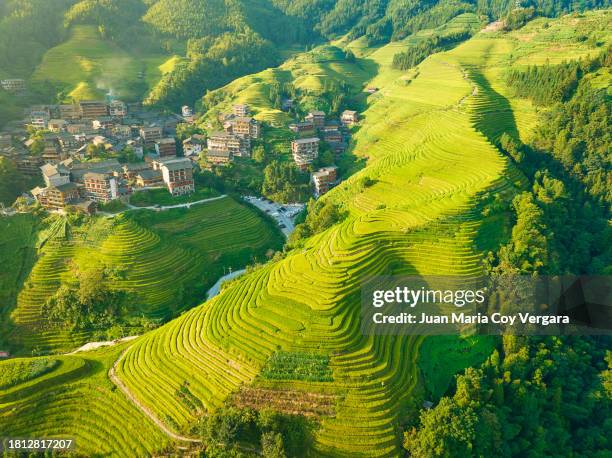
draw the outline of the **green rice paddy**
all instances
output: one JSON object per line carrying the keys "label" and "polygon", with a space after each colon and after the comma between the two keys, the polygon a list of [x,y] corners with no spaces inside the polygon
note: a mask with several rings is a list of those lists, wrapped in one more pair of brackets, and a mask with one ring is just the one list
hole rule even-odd
{"label": "green rice paddy", "polygon": [[134,298],[130,304],[129,314],[135,317],[142,316],[156,320],[167,320],[205,297],[206,290],[229,268],[239,269],[257,259],[264,260],[267,250],[281,247],[282,237],[278,230],[252,210],[229,198],[196,205],[189,209],[180,209],[161,212],[142,210],[120,215],[112,219],[98,218],[79,226],[69,226],[64,218],[58,218],[39,234],[37,244],[32,237],[24,243],[22,260],[37,259],[30,270],[23,274],[23,267],[17,266],[8,283],[22,275],[24,283],[16,298],[14,308],[7,297],[5,314],[11,310],[7,325],[10,344],[13,350],[22,354],[70,351],[95,337],[85,332],[74,332],[46,323],[41,314],[43,304],[62,285],[73,281],[72,267],[79,269],[97,265],[120,270],[121,274],[112,280],[111,287],[131,292]]}
{"label": "green rice paddy", "polygon": [[[336,400],[332,415],[323,416],[314,438],[314,456],[399,456],[402,423],[410,414],[421,385],[436,397],[442,395],[455,373],[483,359],[492,347],[490,338],[431,337],[411,336],[364,336],[360,329],[360,286],[369,276],[394,274],[451,275],[470,280],[483,276],[482,249],[502,243],[507,219],[503,214],[482,215],[482,201],[494,193],[510,200],[527,182],[494,144],[503,132],[528,137],[534,124],[535,110],[530,104],[514,99],[503,83],[503,70],[531,52],[556,54],[550,28],[534,29],[530,43],[520,39],[522,32],[481,34],[449,51],[430,56],[416,68],[401,73],[388,66],[398,44],[362,50],[368,66],[378,70],[370,84],[380,88],[370,99],[350,151],[358,160],[352,176],[323,197],[347,210],[347,219],[311,238],[280,260],[259,266],[231,283],[221,294],[131,343],[117,366],[117,375],[125,386],[152,414],[178,433],[189,434],[198,413],[189,406],[196,401],[206,410],[218,408],[234,394],[260,382],[262,371],[277,367],[280,355],[320,355],[327,359],[333,381],[274,380],[273,388],[318,393],[324,388]],[[158,430],[117,391],[110,389],[105,373],[120,353],[119,348],[85,357],[64,357],[80,373],[31,396],[34,402],[24,402],[0,392],[0,435],[37,435],[68,430],[91,443],[105,444],[104,454],[119,456],[129,448],[145,453],[165,443]],[[129,248],[161,245],[170,237],[181,243],[191,266],[206,231],[193,232],[194,224],[165,212],[153,225],[134,218],[119,220],[99,251],[129,264],[137,257]],[[40,289],[49,288],[62,274],[63,258],[73,256],[73,245],[64,244],[39,261],[30,274],[40,275]],[[163,292],[177,289],[162,272],[179,267],[164,256],[160,259],[145,258],[137,271],[143,272],[153,263],[160,266],[159,287],[149,289],[151,296],[170,301]],[[569,46],[588,47],[573,31],[578,29],[571,18],[561,18]],[[256,106],[255,94],[264,94],[265,80],[259,85],[248,84],[236,94]],[[591,22],[590,30],[607,23],[607,12],[594,12],[577,19]],[[224,250],[233,245],[223,229],[215,240]],[[134,287],[141,290],[152,274],[134,276]],[[178,395],[188,380],[191,404]],[[310,62],[309,72],[334,71]],[[300,77],[301,84],[315,85],[307,71]],[[217,230],[214,221],[200,220],[200,226]],[[119,438],[111,443],[99,438],[102,433]],[[549,50],[531,45],[549,39]],[[77,425],[73,412],[86,418]],[[39,379],[53,376],[62,366]],[[364,177],[374,184],[365,188]],[[43,260],[49,267],[36,269]],[[239,231],[246,238],[248,227]],[[295,367],[295,357],[286,361]],[[268,109],[263,101],[260,114]]]}

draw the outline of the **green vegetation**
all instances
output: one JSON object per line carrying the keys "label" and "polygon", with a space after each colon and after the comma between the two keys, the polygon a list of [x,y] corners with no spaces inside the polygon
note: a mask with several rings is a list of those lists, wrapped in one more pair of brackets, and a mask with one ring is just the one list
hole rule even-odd
{"label": "green vegetation", "polygon": [[414,46],[409,47],[407,51],[396,54],[393,58],[393,67],[402,70],[406,70],[417,65],[427,57],[435,52],[439,52],[450,45],[453,45],[465,40],[471,36],[470,31],[464,31],[453,32],[443,35],[434,35],[428,38]]}
{"label": "green vegetation", "polygon": [[28,180],[17,169],[14,162],[4,157],[0,157],[0,203],[9,206],[13,204],[17,197],[27,190]]}
{"label": "green vegetation", "polygon": [[[0,436],[5,437],[63,437],[68,430],[76,443],[80,454],[91,456],[101,453],[108,456],[126,456],[130,455],[149,456],[165,448],[170,441],[151,420],[138,410],[109,380],[108,371],[119,356],[124,347],[115,347],[82,355],[60,356],[52,359],[59,364],[50,372],[40,373],[9,388],[0,388],[0,404],[11,407],[0,410]],[[24,364],[22,359],[0,363],[0,374],[6,365]]]}
{"label": "green vegetation", "polygon": [[34,247],[37,236],[37,221],[35,217],[29,214],[20,214],[9,218],[0,218],[0,250],[2,254],[3,268],[0,277],[0,348],[5,349],[9,342],[7,341],[8,331],[5,326],[7,322],[7,315],[14,306],[20,290],[36,259],[36,251]]}
{"label": "green vegetation", "polygon": [[50,2],[43,0],[8,0],[0,4],[0,78],[27,78],[39,61],[46,50],[62,41],[66,35],[62,26],[64,10],[71,4],[73,0],[61,0]]}
{"label": "green vegetation", "polygon": [[612,203],[612,196],[609,185],[612,172],[608,150],[610,143],[609,121],[612,108],[609,97],[604,89],[593,88],[589,80],[582,82],[577,93],[568,103],[555,105],[544,117],[538,128],[538,139],[535,145],[538,150],[551,152],[553,157],[559,162],[567,173],[584,185],[588,194],[602,205],[609,207]]}
{"label": "green vegetation", "polygon": [[478,336],[465,337],[449,336],[436,336],[426,338],[419,350],[419,366],[422,372],[424,384],[428,394],[432,400],[439,400],[447,391],[453,381],[454,376],[465,368],[476,366],[487,359],[495,347],[497,339],[491,336],[484,337]]}
{"label": "green vegetation", "polygon": [[293,164],[286,162],[271,161],[264,169],[264,179],[261,191],[263,195],[277,202],[295,202],[304,201],[311,192],[309,174],[301,171]]}
{"label": "green vegetation", "polygon": [[268,361],[262,370],[261,374],[264,378],[272,380],[301,380],[315,382],[328,382],[333,381],[332,371],[329,365],[330,360],[328,356],[305,353],[277,352]]}
{"label": "green vegetation", "polygon": [[128,208],[125,203],[118,199],[116,199],[106,203],[97,204],[100,211],[111,213],[118,213],[123,211]]}
{"label": "green vegetation", "polygon": [[551,337],[527,338],[504,336],[502,345],[477,369],[468,369],[457,379],[455,395],[446,397],[432,410],[422,412],[418,426],[405,434],[404,446],[412,455],[426,457],[451,456],[495,456],[505,457],[529,455],[542,456],[560,453],[567,454],[576,453],[591,456],[605,456],[609,450],[608,426],[611,403],[609,391],[611,359],[602,349],[607,344],[588,337],[570,338]]}
{"label": "green vegetation", "polygon": [[195,39],[221,35],[226,32],[239,33],[250,29],[266,39],[286,45],[299,40],[305,35],[304,27],[298,22],[285,15],[268,0],[161,0],[154,3],[143,18],[146,23],[150,24],[158,31],[164,34],[173,36],[179,39]]}
{"label": "green vegetation", "polygon": [[204,39],[189,42],[189,61],[177,63],[172,71],[166,74],[145,99],[145,103],[149,105],[156,105],[177,110],[182,104],[194,102],[200,94],[208,90],[217,88],[246,73],[251,73],[278,64],[277,55],[272,43],[251,32],[239,34],[224,34],[214,39]]}
{"label": "green vegetation", "polygon": [[[150,89],[143,78],[147,71],[152,71],[150,60],[154,61],[158,66],[171,57],[160,52],[156,55],[148,54],[136,56],[122,49],[114,42],[103,39],[97,29],[90,25],[76,25],[71,28],[69,39],[48,51],[32,76],[33,84],[51,83],[61,93],[59,97],[66,100],[97,99],[102,98],[107,92],[112,91],[114,95],[129,100],[138,100]],[[158,69],[158,76],[162,76]]]}
{"label": "green vegetation", "polygon": [[150,228],[168,240],[172,240],[193,249],[205,257],[205,264],[209,272],[205,283],[212,286],[211,280],[220,277],[229,266],[235,270],[257,260],[263,260],[268,250],[280,249],[283,238],[276,226],[249,207],[229,197],[220,199],[194,206],[189,209],[181,208],[159,212],[149,211],[139,211],[131,213],[130,218],[140,225]]}
{"label": "green vegetation", "polygon": [[534,14],[540,14],[547,17],[555,17],[573,11],[582,11],[595,8],[603,8],[609,6],[607,0],[586,0],[579,2],[567,0],[556,1],[542,0],[528,0],[519,2],[524,7],[515,12],[516,0],[496,0],[460,2],[448,0],[419,2],[406,0],[365,0],[356,4],[350,1],[324,2],[317,0],[271,0],[289,14],[298,17],[328,38],[346,34],[352,40],[362,38],[370,46],[394,40],[398,40],[421,30],[434,28],[446,23],[453,18],[464,13],[474,13],[489,20],[508,18],[508,23],[516,27],[522,25]]}
{"label": "green vegetation", "polygon": [[0,362],[0,390],[5,390],[14,386],[28,381],[41,376],[55,369],[59,364],[58,360],[47,358],[39,358],[23,360],[18,359]]}
{"label": "green vegetation", "polygon": [[288,114],[280,110],[278,94],[293,98],[297,111],[296,115],[303,115],[312,110],[322,110],[333,116],[345,109],[361,107],[364,101],[363,88],[368,79],[372,77],[374,69],[372,65],[365,61],[358,61],[348,58],[346,53],[336,46],[324,45],[315,48],[308,52],[296,55],[277,68],[268,69],[256,74],[239,78],[226,86],[205,95],[201,103],[206,112],[200,124],[204,128],[208,122],[217,127],[216,114],[231,111],[231,105],[235,103],[248,103],[257,120],[270,123],[273,127],[264,131],[265,141],[272,151],[267,151],[268,160],[276,160],[277,148],[288,154],[293,134],[286,128],[292,119]]}
{"label": "green vegetation", "polygon": [[310,425],[304,417],[283,414],[267,409],[259,411],[255,411],[251,409],[238,409],[234,407],[226,407],[217,411],[201,422],[198,429],[201,436],[207,445],[206,453],[212,456],[264,456],[265,458],[300,457],[304,456],[310,439]]}
{"label": "green vegetation", "polygon": [[197,188],[195,192],[184,196],[172,196],[165,187],[164,189],[152,189],[139,192],[133,194],[130,199],[130,204],[139,207],[145,207],[157,205],[166,206],[170,206],[203,200],[219,195],[214,190],[207,188]]}
{"label": "green vegetation", "polygon": [[75,284],[61,286],[55,294],[48,299],[43,306],[42,311],[43,316],[47,319],[50,325],[61,323],[62,327],[77,331],[98,329],[102,330],[109,329],[118,323],[128,298],[126,293],[121,290],[113,290],[107,287],[117,273],[105,271],[100,265],[83,270],[79,270],[74,273],[76,280]]}
{"label": "green vegetation", "polygon": [[518,96],[529,98],[537,105],[549,105],[555,102],[567,101],[574,93],[579,81],[584,75],[604,67],[609,67],[611,58],[608,50],[595,59],[566,62],[562,64],[554,66],[547,65],[543,66],[529,66],[526,71],[514,70],[508,73],[507,84],[515,89]]}
{"label": "green vegetation", "polygon": [[[133,341],[118,360],[125,346],[82,357],[60,357],[67,364],[84,365],[78,376],[58,379],[40,392],[22,388],[9,409],[0,410],[0,436],[26,436],[68,429],[87,444],[83,454],[151,455],[169,442],[120,392],[113,391],[105,374],[116,360],[116,375],[138,402],[174,432],[202,436],[210,453],[264,453],[268,456],[307,454],[329,456],[400,456],[399,425],[411,427],[405,446],[417,455],[524,455],[531,450],[552,455],[562,448],[595,456],[606,453],[609,398],[599,376],[609,385],[601,348],[610,342],[585,339],[506,339],[479,369],[470,369],[458,380],[456,390],[446,391],[451,375],[483,360],[493,342],[484,337],[438,339],[419,336],[364,336],[360,327],[360,294],[363,281],[375,275],[452,275],[470,281],[514,269],[530,272],[580,271],[610,266],[606,258],[594,259],[607,239],[579,225],[575,209],[586,201],[576,201],[565,171],[532,162],[530,148],[540,123],[535,107],[506,84],[506,71],[551,60],[551,66],[568,59],[599,55],[598,40],[609,41],[609,12],[594,12],[558,20],[538,19],[513,32],[482,32],[450,50],[433,54],[408,71],[392,68],[393,56],[411,45],[410,41],[371,48],[361,40],[350,44],[356,58],[326,46],[295,57],[279,68],[241,78],[204,98],[212,108],[202,121],[207,121],[236,101],[252,101],[256,116],[286,124],[289,119],[275,108],[277,90],[268,84],[290,84],[307,107],[332,102],[325,79],[346,80],[350,99],[364,103],[363,120],[354,133],[345,181],[314,203],[293,244],[271,262],[251,268],[212,299]],[[223,257],[232,246],[263,249],[259,242],[276,234],[263,222],[256,231],[246,212],[233,219],[223,212],[239,203],[228,198],[187,209],[133,212],[81,231],[72,222],[52,222],[40,235],[43,252],[19,298],[17,310],[25,316],[23,304],[54,294],[68,274],[67,258],[80,265],[98,255],[127,268],[126,277],[112,286],[120,290],[132,289],[144,296],[141,312],[175,315],[190,294],[185,288],[199,282],[203,265],[239,265]],[[234,394],[258,390],[258,406],[283,400],[300,411],[319,412],[311,434],[300,416],[294,437],[285,432],[290,419],[280,418],[280,428],[264,426],[261,413],[226,407]],[[387,17],[388,9],[409,4],[389,1],[388,8],[375,9],[354,33],[382,37],[430,24],[425,14],[413,15],[420,3],[404,10],[404,19]],[[273,369],[275,373],[326,373],[321,360],[312,361],[312,355],[328,355],[333,380],[325,383],[295,378],[266,380],[261,371]],[[413,420],[425,386],[433,396],[450,393],[418,423]],[[470,6],[438,2],[429,12],[433,24]],[[434,359],[443,348],[450,361],[430,383],[419,378],[436,370]],[[276,2],[281,7],[300,14],[312,11],[312,1]],[[320,11],[350,12],[351,1],[321,6]],[[572,258],[562,251],[572,239],[580,244]],[[94,451],[93,430],[108,439]],[[379,89],[374,95],[358,97],[365,84]],[[343,23],[338,16],[338,31],[354,26],[351,15]],[[486,2],[504,13],[510,2]],[[382,2],[360,3],[356,15]],[[581,219],[600,225],[600,212]],[[321,409],[313,405],[318,398],[334,404]],[[277,149],[269,149],[263,161],[276,159]],[[77,233],[86,234],[88,250],[84,250]],[[450,22],[474,21],[473,13]],[[581,39],[586,28],[597,40]],[[568,230],[551,233],[549,229],[563,227],[569,221]],[[234,255],[244,261],[246,249]]]}
{"label": "green vegetation", "polygon": [[[607,59],[601,56],[591,62],[578,62],[585,70],[571,72],[577,92],[566,102],[567,96],[546,100],[550,103],[559,101],[541,116],[536,129],[536,135],[530,144],[523,144],[506,133],[501,140],[501,146],[517,163],[531,179],[531,189],[517,196],[513,202],[515,221],[511,239],[492,259],[492,269],[497,276],[514,272],[525,273],[602,272],[609,268],[612,252],[607,241],[611,230],[607,222],[610,202],[610,163],[607,152],[610,141],[607,126],[612,105],[604,90],[592,88],[588,68],[596,72]],[[531,75],[547,74],[547,78],[536,78],[539,90],[531,92],[533,97],[552,93],[566,76],[570,64],[530,70]]]}
{"label": "green vegetation", "polygon": [[[6,331],[6,345],[19,354],[66,351],[79,345],[88,339],[105,340],[142,332],[194,305],[203,299],[208,288],[230,267],[237,269],[258,260],[263,260],[268,250],[280,248],[283,239],[277,228],[252,210],[229,198],[225,198],[192,207],[160,212],[143,210],[126,213],[112,219],[77,216],[48,218],[36,241],[33,236],[23,240],[24,247],[11,237],[6,239],[25,255],[17,258],[25,264],[14,263],[6,278],[7,306],[3,327]],[[23,219],[22,215],[6,221],[16,223]],[[29,232],[19,227],[25,238]],[[33,261],[31,253],[37,253],[37,261]]]}

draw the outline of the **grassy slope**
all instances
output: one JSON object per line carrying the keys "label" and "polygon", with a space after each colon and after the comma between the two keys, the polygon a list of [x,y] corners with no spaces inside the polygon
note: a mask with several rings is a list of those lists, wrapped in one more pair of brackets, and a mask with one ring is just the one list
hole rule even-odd
{"label": "grassy slope", "polygon": [[323,90],[324,84],[332,81],[339,82],[343,81],[349,84],[353,93],[360,93],[363,85],[373,74],[373,67],[364,61],[349,63],[344,58],[344,53],[338,48],[331,46],[321,46],[310,52],[300,54],[290,59],[279,67],[265,70],[256,74],[244,76],[213,92],[220,101],[207,113],[206,120],[212,119],[217,113],[231,111],[231,105],[237,103],[248,103],[255,114],[256,119],[269,122],[277,126],[287,126],[291,120],[288,114],[274,107],[273,102],[270,98],[270,85],[276,83],[291,83],[306,94],[320,94]]}
{"label": "grassy slope", "polygon": [[[59,356],[60,365],[51,372],[4,390],[0,390],[0,437],[11,437],[71,438],[75,440],[77,453],[81,456],[149,456],[156,450],[161,450],[169,441],[151,421],[140,412],[110,381],[107,376],[108,371],[121,352],[121,346],[81,356]],[[0,362],[0,372],[5,365],[13,361]]]}
{"label": "grassy slope", "polygon": [[[242,383],[252,381],[270,354],[278,350],[313,350],[330,353],[335,382],[327,386],[340,396],[335,417],[323,420],[315,445],[319,452],[334,455],[396,455],[399,425],[417,381],[418,348],[423,338],[363,337],[359,330],[359,284],[365,276],[380,273],[448,274],[472,278],[482,275],[478,246],[483,246],[481,227],[491,234],[501,231],[504,218],[499,215],[483,218],[479,206],[491,193],[504,193],[508,199],[526,182],[492,143],[503,131],[528,134],[534,111],[528,104],[504,98],[501,74],[514,52],[523,55],[530,51],[516,33],[509,36],[480,35],[452,50],[431,56],[414,71],[403,73],[388,68],[396,46],[384,47],[368,55],[379,66],[378,76],[371,84],[382,88],[371,100],[363,124],[355,137],[354,155],[367,161],[367,166],[325,197],[342,205],[351,212],[346,221],[309,240],[305,248],[291,253],[283,261],[265,266],[233,283],[224,293],[198,309],[142,338],[129,350],[120,369],[121,378],[158,415],[185,427],[194,417],[171,393],[185,380],[190,380],[190,389],[208,408],[217,406]],[[445,379],[487,351],[469,352],[463,363],[445,369]],[[375,185],[364,189],[359,182],[365,176],[375,179]],[[302,389],[321,390],[320,384],[301,384]],[[512,103],[520,104],[520,109],[515,114]]]}
{"label": "grassy slope", "polygon": [[[94,26],[80,25],[72,28],[70,39],[48,51],[32,76],[34,82],[48,80],[57,83],[66,88],[66,97],[77,99],[93,99],[103,97],[111,88],[114,94],[127,100],[135,100],[144,95],[161,77],[163,73],[171,69],[176,59],[168,55],[131,55],[113,43],[102,39]],[[144,74],[144,79],[139,78],[140,71]]]}
{"label": "grassy slope", "polygon": [[[11,314],[12,333],[9,340],[15,349],[24,355],[33,350],[59,352],[68,350],[96,337],[83,333],[74,333],[46,327],[41,316],[41,308],[47,298],[55,292],[61,284],[73,282],[69,262],[83,269],[97,264],[123,269],[123,278],[114,281],[111,286],[131,291],[136,295],[130,306],[130,315],[164,319],[175,316],[196,300],[203,298],[205,290],[212,285],[227,267],[239,268],[251,262],[256,255],[260,260],[269,248],[279,248],[282,238],[277,229],[260,219],[255,212],[228,198],[187,208],[159,213],[148,211],[140,211],[132,217],[122,215],[113,220],[98,218],[86,225],[56,231],[38,248],[39,256],[17,298],[16,306]],[[36,243],[30,243],[27,248],[35,251]]]}
{"label": "grassy slope", "polygon": [[[290,383],[278,385],[313,391],[324,389],[338,394],[337,416],[323,420],[314,445],[320,454],[342,456],[397,455],[399,441],[398,428],[417,382],[420,338],[363,337],[359,329],[359,287],[362,277],[379,273],[455,274],[469,278],[482,275],[480,264],[483,231],[503,221],[499,214],[483,220],[478,207],[487,192],[505,192],[510,197],[523,180],[491,143],[501,128],[527,135],[534,111],[527,104],[515,113],[512,109],[514,101],[505,99],[499,76],[511,55],[527,54],[531,48],[514,35],[480,35],[450,52],[436,54],[419,65],[419,72],[408,84],[406,76],[387,67],[390,50],[384,47],[369,54],[380,67],[376,83],[382,90],[372,99],[355,141],[354,154],[368,162],[365,168],[325,197],[342,204],[351,212],[346,221],[309,240],[304,248],[290,253],[284,260],[260,268],[233,282],[221,295],[163,327],[137,340],[129,349],[117,373],[139,399],[170,424],[185,429],[194,416],[173,393],[185,380],[208,409],[217,406],[243,383],[252,382],[270,355],[279,349],[330,353],[334,383]],[[128,423],[133,417],[108,420],[107,429]],[[365,175],[378,181],[365,190],[358,182]],[[56,417],[59,423],[70,416],[65,410]],[[20,432],[38,432],[37,427],[21,427]],[[77,389],[67,385],[67,392],[78,394]],[[4,411],[7,426],[13,415]],[[87,429],[72,426],[78,435]],[[48,416],[38,413],[36,417],[45,422]],[[67,401],[80,407],[81,399]],[[13,434],[18,428],[8,429],[4,435]],[[133,437],[134,447],[141,442]]]}
{"label": "grassy slope", "polygon": [[[0,252],[2,252],[2,262],[3,268],[0,274],[0,323],[4,323],[14,306],[20,289],[35,261],[36,253],[34,248],[36,236],[36,219],[30,215],[18,215],[11,218],[0,218]],[[5,337],[7,330],[0,325],[0,331]]]}

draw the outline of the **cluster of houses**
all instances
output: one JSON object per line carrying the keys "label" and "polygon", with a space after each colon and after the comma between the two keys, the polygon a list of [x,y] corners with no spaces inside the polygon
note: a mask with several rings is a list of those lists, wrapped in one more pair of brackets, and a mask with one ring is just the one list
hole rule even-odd
{"label": "cluster of houses", "polygon": [[251,157],[252,141],[260,138],[261,134],[261,128],[260,123],[251,116],[250,107],[246,104],[235,104],[232,108],[232,113],[228,114],[220,114],[219,119],[223,126],[223,131],[214,132],[209,135],[206,144],[207,151],[206,156],[206,160],[209,165],[221,165],[231,163],[235,157],[247,158]]}
{"label": "cluster of houses", "polygon": [[[339,120],[329,120],[323,111],[311,111],[303,121],[294,123],[289,126],[295,137],[291,144],[293,160],[300,169],[306,171],[318,159],[320,142],[325,142],[336,155],[340,155],[346,150],[350,134],[349,128],[359,122],[359,114],[355,111],[348,110],[343,112]],[[261,134],[261,127],[258,121],[251,116],[250,107],[245,104],[234,104],[232,108],[232,113],[228,114],[224,113],[219,115],[219,121],[223,124],[224,131],[211,133],[206,140],[206,160],[209,165],[224,165],[233,161],[235,157],[247,158],[251,156],[251,145],[253,140],[260,138]],[[325,167],[312,173],[311,179],[315,196],[321,196],[337,183],[337,167]],[[185,140],[183,147],[186,156],[195,155],[201,152],[204,139],[200,137]]]}
{"label": "cluster of houses", "polygon": [[168,157],[132,164],[121,164],[115,159],[97,162],[81,162],[77,159],[68,159],[55,164],[47,163],[41,167],[46,187],[36,187],[30,193],[44,207],[51,210],[57,210],[71,206],[89,213],[95,212],[98,204],[125,198],[138,189],[149,189],[166,187],[172,195],[184,195],[195,191],[192,162],[188,158],[180,157]]}
{"label": "cluster of houses", "polygon": [[[26,118],[19,126],[28,125],[44,132],[30,138],[21,127],[7,134],[0,134],[0,155],[10,158],[16,165],[17,169],[27,176],[40,177],[41,171],[46,186],[33,189],[31,193],[47,209],[60,209],[70,205],[92,212],[98,203],[105,203],[115,199],[120,199],[141,188],[166,187],[173,196],[194,192],[193,167],[205,139],[194,136],[186,141],[186,157],[177,157],[176,127],[179,122],[193,122],[193,112],[187,107],[182,108],[182,116],[173,114],[165,115],[142,109],[138,104],[126,104],[119,100],[102,101],[83,101],[73,104],[32,106],[26,114]],[[127,150],[142,161],[122,165],[115,159],[98,161],[89,157],[90,145],[107,154]],[[39,141],[40,154],[32,154],[32,147]]]}
{"label": "cluster of houses", "polygon": [[[128,104],[116,99],[103,100],[89,100],[71,104],[33,106],[25,113],[26,117],[13,131],[0,135],[0,155],[10,158],[23,175],[44,178],[45,186],[33,189],[31,193],[45,208],[56,210],[70,205],[88,212],[95,211],[97,204],[124,198],[142,189],[165,187],[173,196],[194,192],[193,167],[197,165],[203,152],[209,166],[229,164],[236,158],[251,158],[252,142],[261,137],[261,124],[251,116],[250,106],[243,104],[234,104],[231,113],[219,115],[224,130],[212,133],[207,136],[195,134],[183,141],[181,157],[175,137],[178,122],[194,122],[194,113],[190,107],[183,107],[180,114],[163,114],[145,110],[138,104]],[[330,120],[323,111],[314,111],[308,114],[303,121],[294,123],[289,126],[295,137],[291,144],[293,160],[300,169],[308,171],[318,158],[320,143],[324,141],[337,156],[346,150],[350,134],[349,127],[360,121],[357,111],[344,111],[339,120]],[[313,171],[311,177],[315,195],[321,196],[337,183],[337,168],[332,166]],[[92,151],[106,157],[115,156],[114,152],[129,151],[139,161],[122,165],[115,159],[95,160],[91,157]],[[19,92],[26,89],[22,80],[1,80],[0,85],[5,91]],[[28,135],[24,129],[26,125],[42,131],[34,136]],[[36,154],[32,153],[34,146],[38,149]]]}
{"label": "cluster of houses", "polygon": [[[349,128],[359,122],[359,116],[356,111],[346,110],[341,115],[340,120],[328,120],[325,113],[321,111],[314,111],[309,113],[302,122],[292,123],[289,127],[296,137],[291,144],[293,160],[300,169],[305,171],[315,162],[319,155],[320,142],[324,141],[337,156],[343,153],[346,149],[349,137]],[[315,196],[319,196],[325,193],[337,183],[337,167],[324,167],[312,173],[311,178],[314,189]]]}

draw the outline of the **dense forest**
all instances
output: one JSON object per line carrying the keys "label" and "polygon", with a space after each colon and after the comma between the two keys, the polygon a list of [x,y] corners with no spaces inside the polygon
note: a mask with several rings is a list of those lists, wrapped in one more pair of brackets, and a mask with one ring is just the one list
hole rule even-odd
{"label": "dense forest", "polygon": [[471,32],[467,31],[453,32],[441,35],[435,35],[424,40],[409,48],[405,51],[394,55],[392,64],[395,69],[406,70],[417,65],[429,55],[442,50],[447,47],[467,39],[471,36]]}
{"label": "dense forest", "polygon": [[611,61],[607,52],[592,60],[556,66],[545,66],[538,69],[531,68],[519,79],[511,72],[510,81],[520,81],[520,87],[526,86],[525,81],[531,81],[530,89],[524,90],[523,95],[547,104],[536,129],[533,144],[525,145],[507,134],[502,135],[500,147],[507,152],[531,180],[532,188],[517,197],[513,203],[516,221],[509,244],[500,250],[497,269],[531,273],[553,274],[566,273],[605,273],[604,268],[612,264],[611,233],[608,223],[611,200],[612,163],[609,152],[610,138],[609,123],[612,110],[612,101],[605,88],[594,87],[591,83],[591,72],[603,66],[610,68]]}
{"label": "dense forest", "polygon": [[[473,12],[491,21],[506,16],[517,4],[516,0],[363,0],[356,1],[350,0],[327,1],[323,0],[270,0],[288,14],[298,17],[327,38],[347,33],[352,38],[365,37],[370,44],[380,43],[390,40],[400,39],[419,30],[440,26],[452,18],[462,13]],[[535,14],[552,17],[576,10],[583,10],[609,6],[609,0],[582,0],[577,2],[568,0],[557,1],[549,0],[520,0],[520,6],[534,9]]]}
{"label": "dense forest", "polygon": [[273,44],[251,30],[241,34],[227,33],[215,38],[209,37],[189,41],[189,60],[179,63],[173,71],[165,75],[145,100],[145,104],[162,106],[177,110],[182,104],[191,103],[204,91],[222,86],[245,73],[253,73],[278,64],[279,60],[277,51]]}
{"label": "dense forest", "polygon": [[434,409],[422,411],[418,428],[411,428],[405,435],[404,446],[414,457],[487,456],[509,457],[532,456],[566,456],[607,457],[611,446],[609,425],[610,391],[612,380],[612,353],[604,350],[611,342],[594,338],[520,337],[508,335],[482,366],[468,369],[458,377],[453,395],[442,398]]}
{"label": "dense forest", "polygon": [[0,3],[0,77],[27,77],[34,69],[47,49],[61,42],[66,37],[67,32],[63,25],[64,12],[74,0],[58,0],[51,2],[47,0],[7,0]]}
{"label": "dense forest", "polygon": [[[71,26],[77,24],[94,24],[101,36],[132,52],[173,53],[187,57],[160,82],[147,99],[147,103],[172,109],[186,103],[192,104],[209,90],[217,88],[237,77],[279,63],[278,51],[294,44],[307,45],[345,34],[352,40],[363,36],[370,45],[403,38],[419,30],[437,27],[463,12],[475,12],[485,21],[505,16],[517,5],[514,0],[265,0],[59,0],[52,2],[41,0],[9,0],[0,4],[0,77],[29,77],[47,50],[60,43],[67,37]],[[609,6],[609,0],[583,0],[578,2],[541,0],[522,0],[521,4],[530,15],[556,16],[570,11]],[[449,43],[424,43],[414,56],[398,55],[396,65],[403,68],[422,59],[429,52]],[[15,101],[3,101],[5,107],[0,114],[0,122],[19,111]],[[54,95],[53,88],[37,88],[41,101]],[[524,14],[507,15],[508,23],[525,20]],[[200,52],[187,52],[194,48],[200,48]]]}

